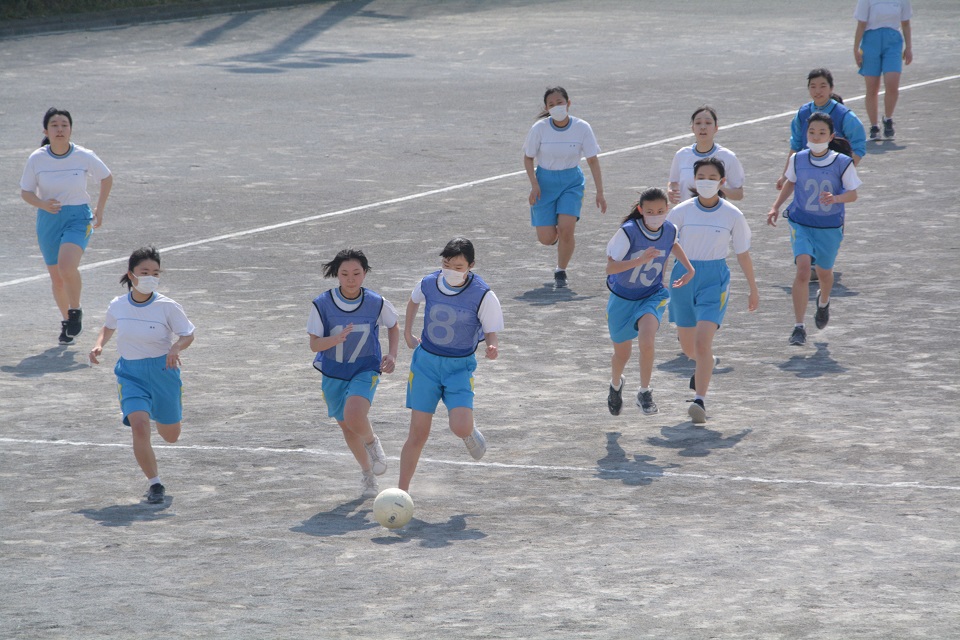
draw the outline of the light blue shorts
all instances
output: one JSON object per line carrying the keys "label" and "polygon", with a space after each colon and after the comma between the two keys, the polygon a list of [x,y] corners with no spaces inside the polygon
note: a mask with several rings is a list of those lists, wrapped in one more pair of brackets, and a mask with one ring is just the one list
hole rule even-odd
{"label": "light blue shorts", "polygon": [[476,356],[472,354],[464,357],[449,357],[439,356],[426,351],[421,347],[416,348],[412,357],[406,395],[406,408],[433,414],[441,399],[448,410],[459,407],[473,408],[474,388],[473,373],[477,366]]}
{"label": "light blue shorts", "polygon": [[85,250],[93,231],[92,222],[93,215],[89,205],[64,205],[58,214],[51,214],[41,209],[37,210],[36,228],[39,246],[46,265],[52,266],[57,264],[60,246],[65,243],[75,244]]}
{"label": "light blue shorts", "polygon": [[670,298],[670,291],[665,287],[649,296],[636,301],[623,298],[611,292],[609,297],[606,311],[608,328],[611,341],[617,344],[634,340],[638,335],[638,322],[641,317],[648,314],[653,315],[659,324],[666,309]]}
{"label": "light blue shorts", "polygon": [[343,421],[345,404],[349,396],[359,396],[365,398],[372,405],[376,389],[379,383],[379,374],[374,371],[362,371],[349,380],[346,380],[324,376],[322,380],[322,394],[328,408],[328,416],[333,417],[339,421]]}
{"label": "light blue shorts", "polygon": [[[730,273],[725,260],[695,261],[690,261],[696,272],[693,279],[684,286],[672,290],[669,305],[669,320],[679,327],[688,328],[695,327],[699,321],[709,321],[721,326],[727,307],[730,279]],[[675,281],[687,272],[681,263],[676,262],[669,281]]]}
{"label": "light blue shorts", "polygon": [[859,73],[863,76],[878,76],[890,72],[901,73],[904,41],[900,31],[887,27],[865,31],[860,46],[863,54],[861,67]]}
{"label": "light blue shorts", "polygon": [[843,237],[843,228],[820,228],[801,225],[790,221],[790,238],[795,262],[798,255],[810,255],[814,264],[822,269],[829,270],[833,269]]}
{"label": "light blue shorts", "polygon": [[585,178],[579,166],[563,170],[551,170],[543,169],[538,166],[536,170],[536,174],[541,193],[540,198],[530,209],[532,226],[557,226],[559,214],[571,215],[579,219],[584,195]]}
{"label": "light blue shorts", "polygon": [[182,420],[182,386],[179,368],[171,369],[166,368],[166,355],[161,357],[130,360],[120,358],[114,368],[118,383],[118,396],[123,417],[123,424],[130,426],[129,415],[137,411],[145,411],[155,421],[160,424],[176,424]]}

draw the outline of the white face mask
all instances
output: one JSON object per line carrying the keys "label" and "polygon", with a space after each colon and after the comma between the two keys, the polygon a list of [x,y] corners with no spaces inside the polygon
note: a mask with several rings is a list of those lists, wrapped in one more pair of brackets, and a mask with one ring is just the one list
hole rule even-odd
{"label": "white face mask", "polygon": [[553,107],[548,110],[550,117],[554,120],[559,122],[565,120],[568,114],[567,105],[561,104]]}
{"label": "white face mask", "polygon": [[667,214],[660,215],[656,216],[652,215],[644,214],[643,217],[644,224],[650,229],[657,230],[661,228],[663,224],[667,217]]}
{"label": "white face mask", "polygon": [[820,154],[826,151],[829,147],[829,142],[819,143],[814,143],[808,141],[807,146],[813,154]]}
{"label": "white face mask", "polygon": [[701,197],[707,199],[714,197],[719,192],[720,181],[712,180],[696,180],[695,182],[697,194]]}
{"label": "white face mask", "polygon": [[133,286],[139,293],[146,295],[151,294],[158,289],[159,281],[159,277],[143,275],[137,277],[137,282]]}
{"label": "white face mask", "polygon": [[443,279],[450,285],[456,287],[461,286],[465,281],[467,277],[467,272],[462,272],[455,270],[442,268],[441,272]]}

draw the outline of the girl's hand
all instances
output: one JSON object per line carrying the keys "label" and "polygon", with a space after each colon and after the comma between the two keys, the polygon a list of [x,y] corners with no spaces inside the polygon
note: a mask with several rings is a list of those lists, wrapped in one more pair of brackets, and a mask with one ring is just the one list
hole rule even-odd
{"label": "girl's hand", "polygon": [[681,200],[681,196],[679,188],[674,189],[668,189],[668,196],[670,204],[678,204]]}
{"label": "girl's hand", "polygon": [[181,363],[179,355],[180,351],[180,347],[174,346],[170,350],[166,357],[166,369],[175,369],[179,368]]}
{"label": "girl's hand", "polygon": [[600,210],[602,214],[606,214],[605,213],[607,209],[607,204],[605,199],[602,193],[598,193],[596,197],[596,205]]}
{"label": "girl's hand", "polygon": [[388,374],[392,373],[395,369],[395,357],[389,354],[387,354],[382,357],[381,368],[382,372]]}
{"label": "girl's hand", "polygon": [[54,214],[58,214],[61,208],[61,204],[58,200],[54,199],[49,199],[47,200],[41,201],[41,205],[40,208],[49,213]]}
{"label": "girl's hand", "polygon": [[854,50],[854,56],[856,64],[858,69],[862,67],[863,59],[863,53],[861,49],[858,48]]}
{"label": "girl's hand", "polygon": [[89,361],[93,364],[100,364],[98,359],[102,354],[102,346],[95,346],[88,354]]}
{"label": "girl's hand", "polygon": [[783,185],[785,184],[787,180],[785,175],[781,175],[776,184],[776,188],[778,191],[782,189]]}
{"label": "girl's hand", "polygon": [[541,191],[538,183],[537,185],[531,187],[531,190],[528,199],[528,203],[532,206],[536,204],[539,200],[541,196]]}
{"label": "girl's hand", "polygon": [[407,345],[411,350],[416,349],[420,343],[420,339],[414,336],[410,333],[404,332],[404,338]]}
{"label": "girl's hand", "polygon": [[346,340],[349,334],[352,330],[354,325],[350,322],[343,330],[343,331],[336,336],[338,343],[344,343]]}
{"label": "girl's hand", "polygon": [[779,215],[778,209],[772,207],[769,212],[767,216],[767,225],[775,227],[776,225],[776,221]]}
{"label": "girl's hand", "polygon": [[655,247],[648,247],[639,257],[639,264],[645,264],[652,261],[659,256],[661,251]]}
{"label": "girl's hand", "polygon": [[102,225],[102,221],[103,211],[99,209],[95,209],[93,212],[93,228],[98,228]]}
{"label": "girl's hand", "polygon": [[490,344],[486,345],[485,357],[488,359],[493,360],[497,359],[498,355],[498,346]]}
{"label": "girl's hand", "polygon": [[759,306],[759,293],[756,289],[749,292],[748,301],[748,311],[753,312],[757,310]]}
{"label": "girl's hand", "polygon": [[906,48],[902,54],[905,65],[909,65],[912,63],[913,57],[912,53],[912,49]]}
{"label": "girl's hand", "polygon": [[822,192],[820,196],[819,200],[822,205],[832,205],[836,203],[836,198],[833,193],[826,192]]}
{"label": "girl's hand", "polygon": [[683,286],[690,282],[693,278],[695,274],[695,270],[686,273],[678,279],[672,283],[673,288],[678,288]]}

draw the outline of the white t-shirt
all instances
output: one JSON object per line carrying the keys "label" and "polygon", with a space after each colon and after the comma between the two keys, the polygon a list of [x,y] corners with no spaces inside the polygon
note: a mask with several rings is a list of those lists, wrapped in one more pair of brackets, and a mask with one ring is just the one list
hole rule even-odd
{"label": "white t-shirt", "polygon": [[854,14],[855,19],[866,23],[865,31],[881,28],[889,28],[900,31],[901,22],[910,20],[912,13],[910,0],[858,0]]}
{"label": "white t-shirt", "polygon": [[[477,313],[484,333],[496,333],[504,330],[504,318],[499,300],[493,291],[489,290],[482,300]],[[417,283],[411,294],[411,301],[418,305],[424,303],[426,299],[422,291],[422,280]],[[448,286],[441,276],[438,280],[438,290],[447,295],[457,295],[457,290]]]}
{"label": "white t-shirt", "polygon": [[56,199],[63,205],[80,205],[89,204],[91,199],[86,189],[88,177],[98,182],[111,175],[110,171],[94,152],[80,146],[71,143],[70,151],[65,156],[55,156],[49,150],[49,146],[42,147],[33,152],[29,157],[21,178],[20,187],[23,191],[34,192],[41,200]]}
{"label": "white t-shirt", "polygon": [[751,230],[742,212],[734,205],[722,198],[714,208],[707,210],[700,205],[699,198],[691,198],[675,206],[668,214],[667,220],[678,227],[678,240],[689,260],[717,260],[726,258],[731,240],[735,254],[739,254],[749,250],[751,241]]}
{"label": "white t-shirt", "polygon": [[725,186],[736,189],[744,186],[745,178],[743,167],[733,152],[717,144],[708,153],[702,154],[696,151],[695,144],[681,148],[675,155],[671,167],[668,182],[678,182],[680,186],[680,197],[682,201],[693,196],[691,188],[695,187],[695,182],[693,168],[695,162],[701,159],[715,157],[724,163],[726,181]]}
{"label": "white t-shirt", "polygon": [[[394,306],[385,298],[381,297],[383,304],[376,324],[389,329],[397,325],[398,315]],[[308,334],[319,337],[323,337],[325,327],[319,312],[314,304],[311,304],[307,327]],[[335,287],[332,297],[335,305],[342,310],[349,312],[354,310],[362,303],[362,298],[352,301],[345,299],[339,294],[339,290]]]}
{"label": "white t-shirt", "polygon": [[[851,191],[857,189],[862,183],[857,174],[855,165],[851,162],[842,175],[842,184],[845,191]],[[834,160],[838,153],[830,149],[824,156],[819,158],[810,154],[810,163],[814,166],[821,167],[830,165]],[[797,153],[790,157],[784,176],[791,182],[796,183],[797,179],[795,165]]]}
{"label": "white t-shirt", "polygon": [[133,301],[130,294],[116,297],[108,306],[104,326],[109,329],[116,330],[117,350],[120,356],[127,360],[133,360],[165,356],[179,337],[193,334],[195,327],[188,319],[180,304],[158,293],[154,293],[146,303],[138,303]]}
{"label": "white t-shirt", "polygon": [[535,158],[538,166],[550,170],[565,170],[578,166],[581,158],[591,158],[599,153],[600,149],[591,127],[586,121],[570,116],[566,127],[559,129],[553,124],[552,118],[548,116],[539,120],[531,127],[523,146],[523,152],[527,157]]}

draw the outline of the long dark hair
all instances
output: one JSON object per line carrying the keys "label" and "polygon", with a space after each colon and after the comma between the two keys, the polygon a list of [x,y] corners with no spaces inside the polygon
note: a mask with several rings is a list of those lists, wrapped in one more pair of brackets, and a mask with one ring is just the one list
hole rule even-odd
{"label": "long dark hair", "polygon": [[144,261],[149,260],[155,261],[159,266],[160,262],[160,253],[155,247],[151,246],[146,247],[142,247],[134,251],[129,258],[128,263],[128,270],[123,275],[120,280],[121,285],[126,285],[128,290],[132,288],[133,284],[128,274],[133,271],[138,265]]}
{"label": "long dark hair", "polygon": [[829,143],[829,149],[842,154],[852,157],[853,152],[850,144],[848,140],[842,137],[836,135],[835,127],[833,119],[830,115],[822,112],[814,112],[810,117],[807,124],[808,128],[811,122],[824,122],[828,127],[831,134],[834,134],[834,138]]}
{"label": "long dark hair", "polygon": [[365,274],[370,271],[368,260],[364,253],[358,249],[344,249],[339,251],[333,260],[324,264],[322,268],[324,277],[329,278],[337,276],[340,267],[344,262],[353,260],[358,261]]}
{"label": "long dark hair", "polygon": [[621,224],[633,219],[642,219],[643,215],[641,209],[644,203],[654,201],[661,200],[668,204],[669,202],[666,192],[662,189],[657,187],[649,187],[641,192],[639,200],[635,203],[627,216],[622,220]]}
{"label": "long dark hair", "polygon": [[545,92],[543,98],[544,107],[538,115],[536,119],[541,119],[549,115],[549,111],[545,108],[548,96],[554,93],[558,93],[562,95],[565,101],[569,102],[568,92],[562,87],[556,86],[554,87],[548,87]]}
{"label": "long dark hair", "polygon": [[[49,122],[52,117],[58,115],[62,115],[67,118],[72,128],[73,123],[71,114],[68,111],[51,107],[46,112],[43,118],[43,129],[46,130]],[[45,136],[42,141],[40,146],[42,147],[47,145],[50,143],[49,138]]]}

